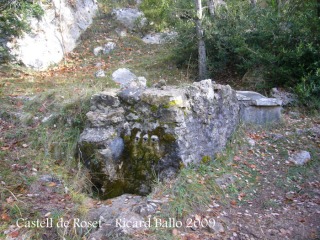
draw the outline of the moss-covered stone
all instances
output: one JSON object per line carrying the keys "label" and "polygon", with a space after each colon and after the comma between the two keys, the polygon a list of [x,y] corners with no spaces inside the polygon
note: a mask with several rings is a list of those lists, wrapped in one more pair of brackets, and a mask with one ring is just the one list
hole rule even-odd
{"label": "moss-covered stone", "polygon": [[[148,194],[151,190],[152,185],[158,176],[160,168],[158,164],[161,158],[163,158],[169,148],[175,140],[173,135],[165,133],[164,128],[159,127],[151,131],[144,132],[136,128],[132,130],[130,136],[121,136],[125,143],[125,148],[118,162],[120,167],[116,168],[118,179],[112,181],[105,177],[105,173],[100,170],[106,167],[101,160],[96,160],[97,156],[91,156],[91,159],[86,164],[92,172],[92,177],[95,184],[103,183],[102,188],[104,192],[100,192],[99,196],[103,199],[105,199],[118,196],[124,193],[128,193],[144,195]],[[87,152],[95,152],[90,144],[86,146],[82,146],[87,157]]]}
{"label": "moss-covered stone", "polygon": [[[239,108],[234,91],[228,91],[226,95],[222,95],[222,91],[215,92],[216,87],[223,90],[227,87],[215,85],[209,80],[205,80],[184,88],[168,87],[161,89],[126,89],[118,94],[112,93],[109,98],[106,92],[97,96],[96,107],[91,115],[95,118],[88,118],[89,126],[80,137],[81,149],[84,163],[91,171],[94,184],[101,188],[101,198],[108,198],[117,196],[123,193],[131,193],[145,195],[149,193],[155,180],[173,178],[181,167],[191,164],[205,163],[211,161],[211,155],[223,148],[238,121],[238,112]],[[110,99],[116,104],[110,104]]]}

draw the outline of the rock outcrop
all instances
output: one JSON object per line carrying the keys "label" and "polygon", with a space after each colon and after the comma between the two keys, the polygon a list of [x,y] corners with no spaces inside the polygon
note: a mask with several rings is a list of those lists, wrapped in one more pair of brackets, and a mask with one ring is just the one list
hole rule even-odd
{"label": "rock outcrop", "polygon": [[97,1],[93,0],[77,0],[73,1],[59,0],[53,0],[48,4],[42,4],[45,13],[40,20],[34,18],[30,19],[31,33],[25,33],[21,38],[15,39],[11,42],[7,43],[7,45],[10,50],[11,55],[15,56],[16,60],[35,70],[44,70],[53,64],[59,63],[63,58],[65,54],[72,51],[76,47],[78,38],[80,37],[81,33],[85,31],[90,24],[98,9]]}
{"label": "rock outcrop", "polygon": [[181,165],[196,164],[204,160],[212,159],[214,154],[224,148],[227,141],[235,129],[239,121],[239,104],[234,90],[227,86],[212,83],[211,80],[205,80],[183,87],[164,87],[160,90],[155,88],[139,88],[127,87],[121,90],[111,90],[92,96],[91,111],[87,113],[88,123],[86,128],[79,138],[79,156],[91,172],[93,182],[104,191],[103,198],[112,197],[127,193],[136,193],[144,195],[150,192],[153,181],[157,179],[167,179],[173,177],[177,172]]}

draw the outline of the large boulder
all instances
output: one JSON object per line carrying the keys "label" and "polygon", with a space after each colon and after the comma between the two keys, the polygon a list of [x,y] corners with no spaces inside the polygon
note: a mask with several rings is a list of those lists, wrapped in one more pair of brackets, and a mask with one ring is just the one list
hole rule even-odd
{"label": "large boulder", "polygon": [[70,4],[71,1],[64,0],[53,0],[47,5],[43,4],[42,6],[45,12],[44,16],[39,20],[35,18],[30,19],[31,32],[22,34],[24,35],[20,38],[15,39],[11,42],[8,42],[7,45],[10,50],[11,55],[15,56],[16,60],[35,70],[44,70],[53,64],[59,63],[63,58],[65,54],[72,51],[76,46],[81,33],[85,31],[90,24],[98,9],[98,6],[96,0],[78,0],[72,1],[74,4]]}
{"label": "large boulder", "polygon": [[110,90],[94,95],[91,102],[91,111],[87,113],[88,123],[79,140],[79,156],[91,172],[93,182],[105,192],[104,197],[112,197],[127,193],[136,193],[144,195],[150,192],[152,183],[156,179],[167,179],[173,177],[182,165],[197,164],[204,160],[212,159],[214,154],[224,148],[228,138],[231,136],[239,121],[239,106],[235,91],[228,86],[214,84],[209,80],[204,80],[184,87],[165,87],[161,90],[154,88],[126,88],[122,90]]}

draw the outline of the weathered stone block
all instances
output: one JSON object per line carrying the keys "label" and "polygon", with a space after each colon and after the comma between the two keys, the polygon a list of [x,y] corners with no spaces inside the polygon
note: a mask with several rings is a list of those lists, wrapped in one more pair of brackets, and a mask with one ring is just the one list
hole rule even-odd
{"label": "weathered stone block", "polygon": [[268,98],[258,93],[250,91],[237,91],[237,97],[240,103],[240,119],[245,123],[250,123],[262,125],[270,123],[276,123],[281,121],[281,116],[282,104],[281,100],[273,98]]}
{"label": "weathered stone block", "polygon": [[166,87],[162,90],[153,88],[125,89],[116,91],[105,92],[92,96],[92,109],[88,114],[88,125],[80,137],[79,144],[82,160],[91,171],[93,182],[105,191],[104,197],[113,197],[125,193],[138,193],[143,195],[150,192],[153,181],[158,178],[165,179],[172,177],[179,170],[180,166],[192,163],[199,164],[203,158],[213,158],[214,154],[224,148],[227,141],[238,124],[239,118],[239,105],[235,91],[228,86],[213,84],[209,79],[183,87]]}

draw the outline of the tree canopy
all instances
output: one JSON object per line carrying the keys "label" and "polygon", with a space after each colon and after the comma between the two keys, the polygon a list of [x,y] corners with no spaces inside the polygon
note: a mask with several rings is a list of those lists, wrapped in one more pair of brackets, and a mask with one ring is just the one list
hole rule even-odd
{"label": "tree canopy", "polygon": [[[203,2],[203,17],[201,22],[203,31],[209,72],[209,76],[214,78],[216,74],[224,71],[228,68],[233,68],[242,76],[249,71],[259,71],[265,81],[256,84],[257,90],[269,89],[273,87],[286,87],[297,93],[306,105],[316,105],[319,109],[320,103],[320,34],[319,1],[281,0],[239,1],[235,0],[211,0]],[[161,0],[161,8],[151,7],[154,0],[144,0],[142,8],[158,28],[172,27],[179,33],[177,41],[176,54],[176,60],[180,64],[198,63],[196,25],[195,18],[196,14],[194,0]],[[212,14],[212,6],[214,6],[214,14]],[[152,9],[152,13],[148,10]]]}

